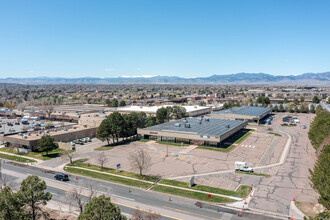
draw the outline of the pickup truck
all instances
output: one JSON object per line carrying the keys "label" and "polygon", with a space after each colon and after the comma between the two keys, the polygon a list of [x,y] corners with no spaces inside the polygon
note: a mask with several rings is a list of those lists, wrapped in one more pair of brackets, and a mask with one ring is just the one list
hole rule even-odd
{"label": "pickup truck", "polygon": [[238,171],[250,172],[252,173],[254,172],[252,168],[247,166],[246,162],[235,162],[235,170]]}

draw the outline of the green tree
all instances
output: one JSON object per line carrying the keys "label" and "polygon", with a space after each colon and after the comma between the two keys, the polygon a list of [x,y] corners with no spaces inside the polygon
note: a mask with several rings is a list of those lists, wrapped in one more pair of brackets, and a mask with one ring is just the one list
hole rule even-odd
{"label": "green tree", "polygon": [[121,214],[120,208],[114,205],[111,201],[110,197],[106,197],[105,195],[100,195],[102,196],[95,197],[89,202],[85,205],[84,211],[80,213],[79,217],[78,215],[78,220],[106,220],[110,219],[117,220],[126,220],[126,217],[122,215]]}
{"label": "green tree", "polygon": [[123,100],[121,100],[119,104],[120,107],[126,106],[126,102]]}
{"label": "green tree", "polygon": [[17,219],[23,219],[27,216],[27,212],[22,209],[24,205],[19,199],[17,195],[13,193],[9,186],[4,187],[0,192],[0,219],[8,220]]}
{"label": "green tree", "polygon": [[295,106],[294,112],[299,113],[300,111],[298,108],[298,106]]}
{"label": "green tree", "polygon": [[178,106],[174,106],[169,109],[170,114],[170,118],[173,119],[177,120],[182,118],[187,117],[186,109],[184,107]]}
{"label": "green tree", "polygon": [[204,101],[200,101],[199,104],[199,106],[206,106],[206,103]]}
{"label": "green tree", "polygon": [[224,103],[223,105],[223,109],[228,109],[229,105],[228,107],[228,103]]}
{"label": "green tree", "polygon": [[38,142],[38,148],[37,146],[38,151],[42,152],[46,152],[47,156],[48,154],[48,152],[54,149],[58,148],[57,142],[56,144],[54,138],[49,135],[45,135],[43,136],[42,136],[40,140]]}
{"label": "green tree", "polygon": [[318,97],[316,96],[314,96],[312,100],[312,103],[319,103],[320,101]]}
{"label": "green tree", "polygon": [[305,100],[303,96],[300,97],[300,101],[302,104]]}
{"label": "green tree", "polygon": [[161,108],[159,108],[156,113],[157,123],[159,123],[160,124],[165,122],[165,121],[168,117],[168,109],[163,107]]}
{"label": "green tree", "polygon": [[310,109],[310,113],[314,113],[313,114],[317,111],[315,111],[315,107],[314,104],[311,104]]}
{"label": "green tree", "polygon": [[27,208],[32,220],[35,220],[41,215],[42,211],[40,207],[40,205],[46,205],[48,201],[52,198],[52,196],[49,192],[45,192],[45,191],[47,187],[45,181],[42,180],[38,177],[34,175],[30,175],[32,176],[29,176],[21,182],[21,186],[19,191],[17,193],[18,197],[22,203],[24,203]]}
{"label": "green tree", "polygon": [[110,139],[112,136],[112,134],[110,124],[109,118],[107,116],[107,118],[103,120],[97,130],[96,136],[99,140],[103,141],[107,141],[108,145],[110,144]]}
{"label": "green tree", "polygon": [[108,100],[105,100],[105,105],[109,107],[111,107],[111,103],[110,99],[106,99]]}
{"label": "green tree", "polygon": [[146,118],[145,123],[145,127],[148,127],[153,126],[157,124],[157,118],[155,117],[150,116]]}
{"label": "green tree", "polygon": [[279,110],[280,112],[284,112],[285,110],[283,104],[280,104],[279,106]]}
{"label": "green tree", "polygon": [[330,113],[326,110],[321,109],[317,109],[316,114],[316,116],[311,124],[310,129],[308,133],[308,136],[311,142],[311,143],[315,149],[318,149],[324,139],[330,135]]}
{"label": "green tree", "polygon": [[274,113],[275,112],[278,112],[279,110],[278,105],[275,105],[273,108]]}
{"label": "green tree", "polygon": [[118,107],[118,100],[115,98],[114,97],[111,101],[111,107]]}
{"label": "green tree", "polygon": [[115,112],[109,115],[109,122],[111,133],[113,137],[114,141],[115,139],[117,143],[118,142],[120,137],[124,137],[125,131],[126,122],[122,115],[120,113],[116,112]]}
{"label": "green tree", "polygon": [[309,171],[311,175],[310,177],[312,188],[318,192],[320,196],[318,200],[322,205],[328,209],[330,209],[330,174],[329,169],[330,171],[330,144],[329,144],[325,146],[324,146],[318,159],[314,166],[313,170],[314,171],[310,170]]}

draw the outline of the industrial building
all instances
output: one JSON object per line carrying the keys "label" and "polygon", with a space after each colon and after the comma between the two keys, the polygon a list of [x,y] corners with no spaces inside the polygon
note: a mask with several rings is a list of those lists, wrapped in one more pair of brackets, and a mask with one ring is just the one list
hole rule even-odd
{"label": "industrial building", "polygon": [[268,108],[259,107],[247,106],[242,106],[238,107],[235,107],[217,112],[213,112],[211,115],[212,118],[223,119],[240,120],[242,121],[255,122],[259,124],[259,121],[266,116],[271,113],[272,109]]}
{"label": "industrial building", "polygon": [[[158,106],[130,106],[122,107],[107,109],[108,111],[113,112],[118,112],[123,114],[127,113],[136,112],[143,112],[147,114],[148,115],[156,115],[157,110],[163,107],[173,106],[171,105],[160,105]],[[194,117],[203,115],[211,113],[211,111],[212,107],[204,106],[179,106],[185,108],[187,113],[189,117]]]}
{"label": "industrial building", "polygon": [[244,128],[248,123],[244,121],[232,120],[209,118],[202,118],[191,118],[181,119],[157,125],[142,129],[138,129],[139,136],[145,139],[154,139],[160,141],[166,141],[171,142],[191,144],[209,146],[218,146],[226,139],[240,130]]}
{"label": "industrial building", "polygon": [[62,142],[67,142],[82,138],[89,137],[95,137],[96,135],[97,128],[88,126],[78,125],[72,125],[74,126],[69,126],[61,128],[56,128],[45,130],[34,131],[30,131],[22,133],[10,135],[6,135],[2,137],[3,141],[9,146],[16,147],[21,147],[32,150],[36,150],[37,146],[38,146],[38,142],[43,135],[49,135],[53,137],[55,141]]}

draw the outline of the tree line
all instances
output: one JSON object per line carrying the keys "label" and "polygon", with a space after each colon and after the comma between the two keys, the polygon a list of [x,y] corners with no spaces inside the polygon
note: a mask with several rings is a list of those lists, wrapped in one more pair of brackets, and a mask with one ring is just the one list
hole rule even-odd
{"label": "tree line", "polygon": [[187,116],[185,108],[179,106],[167,107],[163,107],[157,110],[156,116],[148,116],[148,118],[144,112],[136,113],[138,112],[132,112],[129,114],[121,114],[117,112],[110,114],[107,118],[103,120],[98,128],[97,132],[96,137],[102,141],[107,141],[108,145],[110,144],[110,140],[112,140],[112,143],[118,143],[120,138],[122,138],[125,140],[133,136],[133,137],[137,135],[137,129],[140,128],[150,127],[151,126],[162,123],[167,122],[173,119],[175,120],[183,118]]}
{"label": "tree line", "polygon": [[310,177],[311,185],[315,191],[316,191],[320,194],[318,201],[327,209],[323,212],[318,214],[314,219],[330,219],[330,184],[329,186],[330,178],[330,144],[324,143],[324,140],[330,137],[330,113],[326,110],[322,109],[319,105],[316,111],[316,116],[311,124],[310,129],[308,133],[309,138],[313,146],[318,152],[318,159],[314,165],[313,170],[309,170],[311,175]]}

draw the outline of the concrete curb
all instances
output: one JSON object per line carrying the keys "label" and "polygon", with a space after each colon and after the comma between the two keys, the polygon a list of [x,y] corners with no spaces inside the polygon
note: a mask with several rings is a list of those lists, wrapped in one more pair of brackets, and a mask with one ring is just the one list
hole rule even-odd
{"label": "concrete curb", "polygon": [[297,208],[294,201],[290,201],[290,205],[289,216],[292,217],[294,218],[292,219],[296,219],[303,220],[305,215]]}

